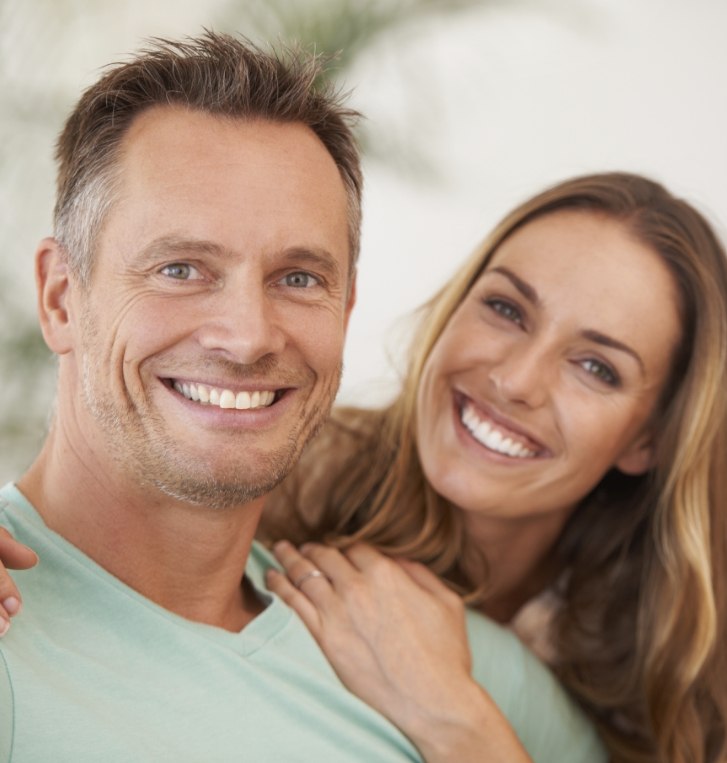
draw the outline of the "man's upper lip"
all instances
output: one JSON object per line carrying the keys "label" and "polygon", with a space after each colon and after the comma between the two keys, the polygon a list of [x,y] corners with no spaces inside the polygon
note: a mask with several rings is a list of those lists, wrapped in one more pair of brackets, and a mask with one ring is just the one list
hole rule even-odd
{"label": "man's upper lip", "polygon": [[500,412],[492,403],[483,401],[475,398],[459,390],[456,395],[459,397],[460,409],[464,403],[470,403],[486,417],[491,420],[498,426],[528,440],[539,453],[548,452],[548,447],[528,429],[518,422],[513,420]]}
{"label": "man's upper lip", "polygon": [[216,380],[204,380],[197,377],[175,376],[161,377],[167,379],[173,383],[201,385],[211,388],[222,389],[226,389],[234,392],[245,391],[272,391],[284,389],[289,389],[299,385],[289,382],[274,381],[244,380],[239,379],[226,381]]}

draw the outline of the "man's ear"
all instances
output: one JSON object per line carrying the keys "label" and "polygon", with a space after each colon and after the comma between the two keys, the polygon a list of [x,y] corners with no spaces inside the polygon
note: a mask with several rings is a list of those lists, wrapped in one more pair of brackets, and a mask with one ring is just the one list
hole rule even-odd
{"label": "man's ear", "polygon": [[69,277],[66,255],[57,240],[53,238],[46,238],[40,242],[35,258],[35,273],[39,321],[46,344],[54,352],[60,355],[70,352],[73,346],[69,306],[69,298],[72,287]]}
{"label": "man's ear", "polygon": [[653,467],[654,463],[654,444],[653,433],[650,428],[634,441],[619,458],[614,464],[615,468],[627,475],[636,476],[643,474]]}
{"label": "man's ear", "polygon": [[350,277],[350,283],[348,287],[348,293],[347,302],[345,310],[344,323],[344,329],[347,330],[351,312],[355,304],[357,292],[356,290],[357,286],[357,270],[354,269]]}

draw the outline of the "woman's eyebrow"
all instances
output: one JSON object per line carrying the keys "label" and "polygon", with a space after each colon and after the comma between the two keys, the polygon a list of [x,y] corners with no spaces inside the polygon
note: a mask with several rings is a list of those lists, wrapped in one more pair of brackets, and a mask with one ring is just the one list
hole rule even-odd
{"label": "woman's eyebrow", "polygon": [[633,348],[622,342],[598,331],[590,329],[586,329],[581,333],[585,338],[596,343],[624,352],[633,357],[637,362],[640,368],[642,374],[645,374],[645,369],[643,361],[639,354]]}
{"label": "woman's eyebrow", "polygon": [[[581,333],[583,337],[595,343],[621,351],[633,357],[638,364],[642,374],[645,374],[645,367],[642,359],[638,353],[628,345],[612,337],[592,329],[585,329]],[[495,266],[487,272],[497,273],[507,278],[522,295],[535,306],[540,305],[540,299],[536,289],[509,269],[502,266]]]}
{"label": "woman's eyebrow", "polygon": [[488,272],[493,273],[497,273],[507,278],[513,285],[525,298],[536,306],[540,305],[540,299],[536,290],[529,284],[518,276],[508,268],[501,266],[490,268]]}

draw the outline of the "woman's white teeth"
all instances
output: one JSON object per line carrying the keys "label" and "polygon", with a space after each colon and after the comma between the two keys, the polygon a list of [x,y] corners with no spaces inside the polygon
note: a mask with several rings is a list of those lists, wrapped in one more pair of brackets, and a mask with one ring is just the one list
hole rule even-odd
{"label": "woman's white teeth", "polygon": [[501,454],[516,458],[527,458],[535,455],[535,451],[514,440],[497,429],[488,421],[480,418],[471,405],[467,404],[462,408],[461,419],[463,424],[476,440],[489,449]]}
{"label": "woman's white teeth", "polygon": [[220,389],[200,384],[174,382],[174,389],[188,399],[193,401],[220,407],[224,409],[231,409],[244,410],[270,406],[275,398],[275,391],[261,391],[257,390],[252,392],[243,391],[235,393],[227,389]]}

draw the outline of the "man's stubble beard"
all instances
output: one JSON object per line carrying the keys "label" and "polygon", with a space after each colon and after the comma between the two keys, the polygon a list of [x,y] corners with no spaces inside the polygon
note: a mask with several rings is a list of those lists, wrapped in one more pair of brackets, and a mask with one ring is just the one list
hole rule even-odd
{"label": "man's stubble beard", "polygon": [[303,409],[301,417],[289,435],[287,444],[270,453],[255,455],[258,466],[255,475],[245,475],[244,461],[227,460],[228,467],[220,472],[200,463],[199,457],[183,451],[174,438],[165,436],[164,419],[153,409],[139,410],[128,397],[125,409],[97,392],[94,383],[93,361],[87,351],[82,358],[82,390],[84,403],[98,424],[103,434],[108,455],[134,478],[138,484],[153,487],[175,500],[215,510],[227,510],[250,502],[271,492],[291,471],[305,446],[318,432],[330,413],[341,378],[342,363],[325,390],[319,405],[309,399],[309,410]]}

